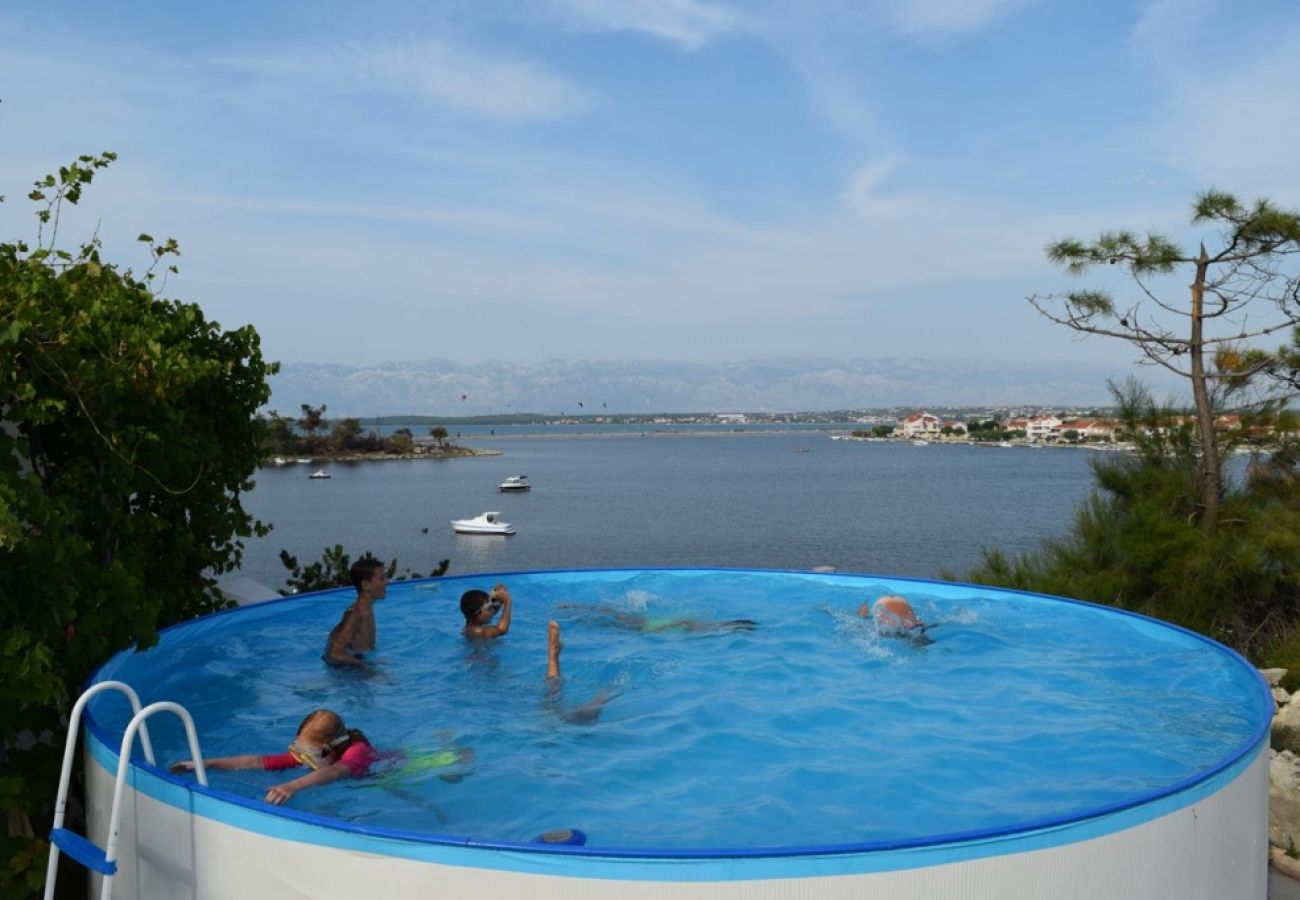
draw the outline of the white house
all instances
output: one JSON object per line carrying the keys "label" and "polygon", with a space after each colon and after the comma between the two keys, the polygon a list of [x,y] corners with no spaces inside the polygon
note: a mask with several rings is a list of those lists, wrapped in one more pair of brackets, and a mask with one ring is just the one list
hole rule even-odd
{"label": "white house", "polygon": [[1062,420],[1051,414],[1031,417],[1027,420],[1025,428],[1027,440],[1043,442],[1059,437],[1062,424]]}
{"label": "white house", "polygon": [[936,416],[923,412],[918,412],[910,415],[899,421],[896,431],[907,438],[928,437],[934,437],[939,435],[941,429],[940,420]]}

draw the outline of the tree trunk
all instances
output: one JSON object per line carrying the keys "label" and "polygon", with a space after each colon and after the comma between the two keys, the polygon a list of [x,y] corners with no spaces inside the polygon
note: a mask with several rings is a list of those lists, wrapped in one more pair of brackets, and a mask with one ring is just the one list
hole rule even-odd
{"label": "tree trunk", "polygon": [[1191,286],[1190,372],[1201,450],[1198,473],[1201,513],[1200,523],[1203,530],[1210,534],[1217,529],[1221,491],[1221,475],[1213,410],[1211,406],[1204,366],[1203,311],[1204,288],[1209,259],[1202,244],[1196,267],[1195,281]]}

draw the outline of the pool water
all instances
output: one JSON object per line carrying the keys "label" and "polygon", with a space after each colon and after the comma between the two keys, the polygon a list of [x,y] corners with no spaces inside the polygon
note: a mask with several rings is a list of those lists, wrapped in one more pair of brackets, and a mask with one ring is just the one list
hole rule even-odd
{"label": "pool water", "polygon": [[[178,626],[149,652],[117,656],[99,675],[131,682],[145,700],[175,699],[192,711],[206,756],[283,752],[306,712],[332,707],[389,755],[373,776],[304,791],[289,806],[360,826],[520,843],[552,828],[580,828],[593,847],[683,850],[894,844],[1033,826],[1145,801],[1225,764],[1257,742],[1268,701],[1257,674],[1219,645],[1145,619],[1076,603],[969,586],[832,574],[711,570],[620,570],[483,576],[394,584],[376,608],[380,658],[371,677],[328,669],[320,659],[326,635],[353,597],[350,590],[283,600]],[[512,628],[506,637],[477,645],[460,636],[459,594],[500,580],[516,598]],[[880,635],[855,613],[862,600],[903,592],[925,621],[937,623],[925,648]],[[647,633],[625,627],[597,606],[648,619],[755,620],[753,631]],[[253,799],[295,773],[212,772],[213,787]],[[546,686],[546,626],[553,618],[563,629],[563,687]],[[161,762],[187,757],[181,729],[161,718],[150,726]],[[93,712],[110,734],[120,734],[126,718],[121,701],[97,700]],[[473,758],[444,767],[429,763],[433,753],[469,748]],[[566,714],[595,699],[600,717],[575,725]]]}

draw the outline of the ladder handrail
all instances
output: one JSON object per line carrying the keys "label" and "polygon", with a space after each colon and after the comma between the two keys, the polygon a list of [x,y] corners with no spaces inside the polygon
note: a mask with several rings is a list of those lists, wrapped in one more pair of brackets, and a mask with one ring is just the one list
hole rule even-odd
{"label": "ladder handrail", "polygon": [[[179,704],[171,701],[158,701],[137,712],[128,725],[121,744],[107,843],[105,849],[105,858],[108,863],[115,863],[121,812],[121,802],[130,764],[130,753],[137,731],[141,732],[142,744],[145,740],[146,720],[156,712],[166,711],[173,712],[182,720],[186,733],[196,778],[200,785],[207,786],[206,768],[199,747],[196,730],[192,718],[187,710]],[[110,900],[112,876],[103,876],[101,900]]]}
{"label": "ladder handrail", "polygon": [[[63,827],[66,810],[66,801],[76,749],[79,742],[81,716],[85,706],[96,695],[107,690],[117,690],[127,697],[132,707],[134,717],[141,712],[141,703],[135,690],[122,681],[107,680],[91,686],[77,699],[69,715],[68,728],[52,827],[55,831]],[[47,867],[45,900],[52,898],[59,857],[59,848],[52,842]],[[146,729],[141,732],[141,742],[146,759],[150,764],[154,764],[154,752]]]}

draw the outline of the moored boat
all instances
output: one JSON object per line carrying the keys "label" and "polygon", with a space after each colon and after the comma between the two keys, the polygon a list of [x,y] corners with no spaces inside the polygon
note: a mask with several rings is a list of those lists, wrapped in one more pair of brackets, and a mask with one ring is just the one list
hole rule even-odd
{"label": "moored boat", "polygon": [[526,492],[532,488],[526,475],[513,475],[508,477],[498,485],[498,489],[502,492]]}
{"label": "moored boat", "polygon": [[495,534],[508,535],[516,533],[513,525],[500,521],[498,512],[489,511],[470,519],[452,520],[451,522],[454,532],[462,534]]}
{"label": "moored boat", "polygon": [[308,478],[316,480],[331,479],[331,474],[322,469],[309,475]]}

